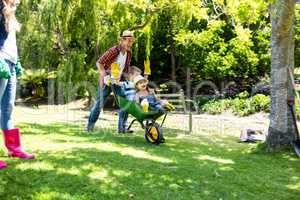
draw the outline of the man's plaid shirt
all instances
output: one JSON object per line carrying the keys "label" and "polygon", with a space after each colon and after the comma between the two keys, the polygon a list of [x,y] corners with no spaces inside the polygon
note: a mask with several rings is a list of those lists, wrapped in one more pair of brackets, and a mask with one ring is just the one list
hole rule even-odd
{"label": "man's plaid shirt", "polygon": [[[98,63],[103,65],[105,70],[108,71],[110,71],[111,64],[117,60],[117,58],[121,51],[121,45],[116,45],[109,49],[98,59]],[[124,70],[123,72],[127,73],[129,72],[129,68],[132,56],[132,53],[129,51],[127,51],[127,57]]]}

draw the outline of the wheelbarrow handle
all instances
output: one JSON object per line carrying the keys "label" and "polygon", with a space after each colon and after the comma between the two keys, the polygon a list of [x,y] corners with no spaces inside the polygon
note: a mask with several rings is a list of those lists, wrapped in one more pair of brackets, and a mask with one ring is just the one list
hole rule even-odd
{"label": "wheelbarrow handle", "polygon": [[295,99],[293,98],[291,98],[287,100],[288,105],[290,106],[294,106],[295,104]]}
{"label": "wheelbarrow handle", "polygon": [[295,112],[294,105],[292,104],[288,104],[288,106],[290,109],[292,116],[294,127],[296,131],[297,136],[296,134],[297,140],[299,140],[300,139],[299,132],[297,124],[297,121]]}

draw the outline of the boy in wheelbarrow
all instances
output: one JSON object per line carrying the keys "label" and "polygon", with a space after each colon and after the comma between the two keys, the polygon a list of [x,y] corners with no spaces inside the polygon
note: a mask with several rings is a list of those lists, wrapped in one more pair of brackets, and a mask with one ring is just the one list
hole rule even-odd
{"label": "boy in wheelbarrow", "polygon": [[[135,87],[134,82],[135,77],[140,76],[142,72],[140,69],[134,66],[131,66],[131,70],[127,78],[127,80],[122,81],[119,83],[118,84],[121,88],[123,90],[121,95],[125,97],[127,100],[131,101],[135,101],[136,97],[136,91]],[[119,113],[118,128],[118,132],[119,134],[128,133],[132,133],[133,131],[129,129],[128,128],[128,124],[127,122],[129,114],[127,112],[120,108]]]}

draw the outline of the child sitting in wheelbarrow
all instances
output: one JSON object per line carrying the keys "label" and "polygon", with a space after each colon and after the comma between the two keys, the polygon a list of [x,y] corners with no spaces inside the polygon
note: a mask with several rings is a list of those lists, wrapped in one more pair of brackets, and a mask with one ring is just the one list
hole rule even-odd
{"label": "child sitting in wheelbarrow", "polygon": [[[143,76],[139,75],[134,78],[134,85],[137,90],[136,99],[138,99],[138,102],[130,100],[125,96],[121,94],[117,94],[117,93],[114,87],[120,87],[123,83],[114,83],[112,86],[112,90],[118,106],[121,110],[128,113],[133,116],[133,120],[128,127],[125,127],[127,132],[135,122],[139,122],[142,128],[145,129],[145,137],[147,141],[153,144],[160,144],[165,142],[162,127],[168,114],[167,110],[172,110],[173,106],[166,101],[161,101],[155,96],[155,92],[150,90],[147,80]],[[161,117],[164,117],[160,124],[156,121]],[[142,107],[140,103],[143,103]]]}
{"label": "child sitting in wheelbarrow", "polygon": [[168,111],[166,110],[171,110],[175,109],[173,105],[171,104],[166,100],[161,100],[156,96],[155,92],[155,88],[153,88],[153,83],[150,87],[148,80],[142,76],[140,75],[139,75],[134,78],[134,83],[137,91],[136,98],[136,102],[141,104],[142,107],[145,112],[148,112],[149,107],[150,107],[155,110],[157,110],[163,112]]}
{"label": "child sitting in wheelbarrow", "polygon": [[[130,101],[135,101],[136,96],[136,92],[134,82],[133,82],[135,77],[139,75],[141,75],[142,71],[137,67],[133,66],[131,66],[131,71],[128,76],[127,79],[127,80],[119,82],[119,86],[121,86],[125,98]],[[126,129],[128,128],[128,122],[127,124],[129,113],[120,108],[119,113],[118,132],[119,133],[131,133],[134,131]]]}

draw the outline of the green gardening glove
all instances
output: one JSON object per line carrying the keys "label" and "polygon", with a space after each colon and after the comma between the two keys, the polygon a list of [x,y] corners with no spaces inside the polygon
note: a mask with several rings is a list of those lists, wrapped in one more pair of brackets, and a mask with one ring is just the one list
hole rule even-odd
{"label": "green gardening glove", "polygon": [[4,59],[0,59],[0,78],[9,79],[11,76],[10,70],[9,66]]}
{"label": "green gardening glove", "polygon": [[23,70],[20,60],[18,60],[18,61],[15,68],[16,72],[16,76],[18,77],[22,76],[23,72]]}

